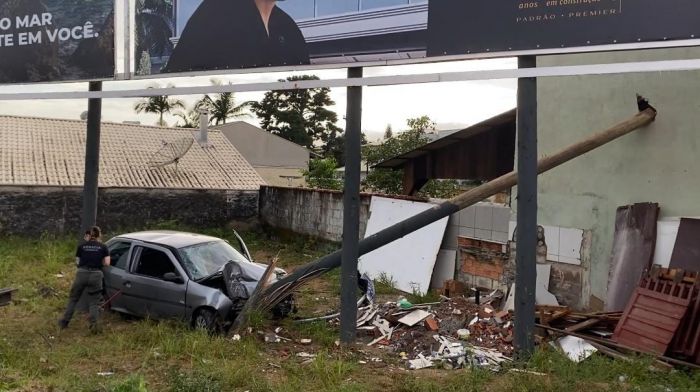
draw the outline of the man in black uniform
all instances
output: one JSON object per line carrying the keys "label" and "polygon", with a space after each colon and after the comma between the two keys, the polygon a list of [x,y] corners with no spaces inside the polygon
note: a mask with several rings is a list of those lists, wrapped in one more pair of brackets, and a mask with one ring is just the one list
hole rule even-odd
{"label": "man in black uniform", "polygon": [[163,72],[181,72],[207,70],[271,66],[309,64],[309,55],[304,37],[293,19],[276,5],[276,0],[204,0],[189,20]]}
{"label": "man in black uniform", "polygon": [[90,230],[88,240],[78,246],[76,253],[76,262],[78,266],[78,270],[70,292],[68,305],[62,319],[59,320],[59,327],[62,329],[66,328],[72,318],[76,306],[84,291],[86,291],[89,299],[90,329],[96,332],[99,313],[99,300],[102,293],[103,285],[103,277],[102,266],[110,266],[110,258],[108,249],[104,244],[100,242],[101,234],[100,227],[94,226]]}

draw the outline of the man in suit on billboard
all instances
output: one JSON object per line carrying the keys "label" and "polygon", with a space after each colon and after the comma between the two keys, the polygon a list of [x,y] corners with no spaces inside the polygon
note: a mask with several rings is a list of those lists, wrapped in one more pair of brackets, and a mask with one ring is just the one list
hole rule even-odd
{"label": "man in suit on billboard", "polygon": [[276,0],[204,0],[189,20],[163,72],[181,72],[210,70],[309,64],[309,55],[303,35],[293,19],[276,5]]}

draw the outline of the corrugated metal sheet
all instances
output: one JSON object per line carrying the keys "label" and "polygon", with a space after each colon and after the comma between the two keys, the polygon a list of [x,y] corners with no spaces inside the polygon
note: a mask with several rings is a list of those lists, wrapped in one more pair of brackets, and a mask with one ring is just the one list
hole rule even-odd
{"label": "corrugated metal sheet", "polygon": [[658,203],[639,203],[634,205],[618,207],[616,215],[614,241],[608,283],[607,299],[605,305],[605,311],[620,311],[625,308],[644,273],[650,269],[654,253],[656,238],[659,207]]}
{"label": "corrugated metal sheet", "polygon": [[[153,154],[166,143],[185,137],[196,137],[196,130],[156,127],[129,124],[103,123],[101,135],[100,172],[99,187],[256,190],[266,183],[221,132],[213,130],[209,132],[209,147],[203,147],[196,143],[180,161],[177,167],[151,168],[146,164]],[[0,116],[0,185],[35,186],[82,186],[85,154],[86,124],[82,121],[6,116]]]}

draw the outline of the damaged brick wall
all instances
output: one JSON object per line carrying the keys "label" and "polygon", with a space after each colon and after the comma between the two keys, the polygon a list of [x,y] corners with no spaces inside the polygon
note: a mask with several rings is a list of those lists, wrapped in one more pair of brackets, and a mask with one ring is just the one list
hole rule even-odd
{"label": "damaged brick wall", "polygon": [[[144,228],[162,221],[175,221],[184,225],[195,227],[209,227],[223,225],[234,219],[253,217],[257,215],[259,192],[253,191],[197,190],[137,189],[115,188],[99,189],[98,210],[98,223],[105,231],[117,231],[121,229]],[[82,189],[73,187],[0,187],[0,235],[38,235],[42,233],[61,234],[79,231],[82,211]]]}
{"label": "damaged brick wall", "polygon": [[[543,232],[551,230],[549,226],[542,230],[538,230],[538,237],[543,245],[538,245],[538,264],[547,264],[551,266],[549,282],[549,290],[556,298],[559,303],[577,310],[583,310],[593,307],[589,300],[590,290],[590,256],[591,230],[583,230],[580,245],[580,256],[579,264],[572,264],[568,262],[561,262],[552,260],[556,257],[548,247],[552,248],[556,240],[547,237]],[[504,281],[508,287],[515,282],[515,263],[517,247],[517,241],[509,241],[508,248],[508,259],[504,271]]]}
{"label": "damaged brick wall", "polygon": [[458,275],[458,279],[471,287],[485,288],[490,290],[497,289],[503,290],[507,288],[506,282],[505,271],[508,258],[507,245],[496,242],[460,236],[457,241],[459,249],[458,258],[459,263],[458,266],[459,271]]}
{"label": "damaged brick wall", "polygon": [[[590,254],[591,232],[587,231],[547,226],[538,228],[537,264],[551,266],[548,284],[549,291],[554,295],[559,303],[580,310],[592,307],[589,300],[590,290]],[[457,236],[458,256],[457,279],[468,286],[491,290],[498,289],[506,292],[515,281],[515,262],[517,243],[513,233],[515,228],[511,226],[509,237],[514,239],[506,244],[498,242],[464,236]],[[560,232],[570,233],[574,232],[581,233],[577,243],[567,240],[568,236],[559,236]],[[577,252],[566,253],[569,247],[578,247]],[[577,258],[562,256],[576,253]]]}

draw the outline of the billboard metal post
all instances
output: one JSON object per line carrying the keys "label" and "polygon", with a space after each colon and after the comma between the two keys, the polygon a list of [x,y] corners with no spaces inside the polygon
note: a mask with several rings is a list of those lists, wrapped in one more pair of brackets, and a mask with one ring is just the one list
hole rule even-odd
{"label": "billboard metal post", "polygon": [[[518,81],[517,102],[517,167],[518,183],[516,241],[517,245],[516,256],[515,312],[515,330],[514,343],[518,359],[527,360],[534,350],[535,299],[536,285],[537,214],[537,159],[537,78],[522,78]],[[518,68],[536,68],[536,56],[523,56],[518,58]]]}
{"label": "billboard metal post", "polygon": [[[347,103],[345,141],[345,171],[343,201],[344,208],[343,217],[341,276],[341,313],[340,317],[341,327],[340,335],[342,343],[351,344],[356,340],[358,274],[359,240],[359,209],[360,203],[361,141],[362,99],[362,87],[347,87]],[[360,78],[364,75],[362,67],[348,68],[348,78]]]}
{"label": "billboard metal post", "polygon": [[[102,99],[88,99],[87,131],[85,157],[84,183],[83,194],[83,204],[82,229],[85,230],[96,224],[97,216],[98,187],[99,171],[99,160],[101,116]],[[102,91],[102,81],[89,82],[89,91]]]}

